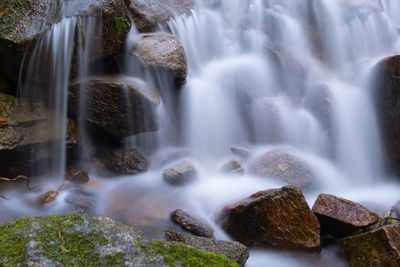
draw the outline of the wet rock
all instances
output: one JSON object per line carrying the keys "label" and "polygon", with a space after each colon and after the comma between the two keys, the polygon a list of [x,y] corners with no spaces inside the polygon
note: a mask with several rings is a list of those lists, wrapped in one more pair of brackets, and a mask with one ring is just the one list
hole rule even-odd
{"label": "wet rock", "polygon": [[325,194],[320,194],[314,204],[312,210],[321,222],[321,232],[330,234],[336,237],[344,237],[358,230],[361,230],[380,221],[380,217],[366,208],[359,204],[333,195]]}
{"label": "wet rock", "polygon": [[40,204],[42,205],[50,203],[55,201],[57,197],[59,194],[59,192],[55,191],[50,191],[46,193],[38,199]]}
{"label": "wet rock", "polygon": [[135,149],[126,150],[119,149],[111,151],[108,156],[105,160],[104,164],[106,168],[116,173],[121,174],[135,174],[147,171],[149,166],[149,162],[140,152]]}
{"label": "wet rock", "polygon": [[184,230],[194,235],[209,238],[213,238],[214,236],[214,232],[212,228],[208,225],[202,222],[201,222],[184,211],[180,209],[179,209],[172,212],[170,217],[172,221],[180,226]]}
{"label": "wet rock", "polygon": [[378,121],[380,123],[381,133],[383,141],[383,148],[386,154],[393,160],[400,163],[400,85],[400,55],[396,56],[388,57],[383,59],[376,65],[375,70],[374,93],[374,101],[377,107]]}
{"label": "wet rock", "polygon": [[158,24],[164,24],[174,17],[176,15],[185,14],[189,14],[194,5],[194,0],[125,0],[126,4],[129,8],[136,26],[139,32],[153,32],[156,28]]}
{"label": "wet rock", "polygon": [[[99,46],[90,56],[91,60],[102,58],[113,55],[121,51],[129,29],[129,13],[123,0],[106,0],[102,1],[92,0],[82,1],[78,0],[60,1],[45,0],[27,1],[6,0],[0,2],[0,10],[7,10],[6,14],[0,17],[0,57],[2,61],[0,65],[0,72],[10,79],[17,81],[22,60],[27,64],[31,56],[38,39],[56,23],[60,21],[63,17],[97,17],[102,24],[103,36],[96,36]],[[118,25],[115,24],[118,19]]]}
{"label": "wet rock", "polygon": [[344,238],[342,242],[344,252],[351,267],[376,266],[400,266],[400,225],[390,225],[388,226],[384,226],[374,230]]}
{"label": "wet rock", "polygon": [[88,172],[85,170],[77,168],[73,168],[68,170],[67,170],[65,178],[68,181],[78,184],[83,184],[89,182],[89,179]]}
{"label": "wet rock", "polygon": [[177,186],[186,184],[194,180],[195,179],[197,174],[193,164],[189,161],[185,161],[183,162],[165,170],[164,169],[163,175],[164,181],[171,185]]}
{"label": "wet rock", "polygon": [[290,185],[294,185],[299,187],[304,188],[312,184],[313,180],[312,172],[309,166],[304,162],[300,159],[293,155],[282,149],[274,149],[276,150],[269,151],[265,153],[254,162],[250,167],[250,172],[253,174],[264,177],[278,179]]}
{"label": "wet rock", "polygon": [[321,250],[320,225],[317,218],[310,209],[300,189],[292,186],[288,186],[280,189],[272,189],[256,193],[246,199],[229,206],[225,207],[220,216],[219,221],[222,228],[234,239],[250,247],[277,248],[282,248],[290,250],[299,250],[309,252],[317,252]]}
{"label": "wet rock", "polygon": [[[49,170],[45,164],[52,160],[51,149],[60,141],[60,137],[54,135],[51,130],[51,125],[57,115],[50,112],[41,104],[22,100],[10,95],[4,94],[0,94],[0,163],[1,175],[7,177],[11,177],[23,174],[27,175],[44,173]],[[81,138],[75,122],[68,120],[66,136],[66,141],[67,163],[72,164],[77,160],[81,147]]]}
{"label": "wet rock", "polygon": [[0,265],[5,266],[134,266],[191,266],[190,262],[194,261],[200,266],[209,266],[213,265],[224,266],[231,266],[233,262],[224,256],[208,253],[181,243],[164,241],[152,241],[139,231],[127,226],[107,217],[72,214],[70,215],[55,215],[39,217],[24,217],[12,222],[0,225]]}
{"label": "wet rock", "polygon": [[71,212],[75,213],[84,214],[93,214],[95,211],[96,203],[97,203],[95,195],[92,194],[84,190],[79,188],[80,189],[73,189],[68,192],[68,194],[65,199],[65,202],[71,206]]}
{"label": "wet rock", "polygon": [[329,87],[324,84],[317,84],[310,87],[306,92],[303,104],[306,108],[310,110],[320,123],[326,131],[332,131],[332,118],[331,114],[332,106],[332,98]]}
{"label": "wet rock", "polygon": [[[99,76],[95,77],[90,77],[87,81],[73,84],[70,88],[69,101],[70,113],[74,115],[81,114],[86,112],[86,120],[110,135],[116,138],[121,138],[140,133],[157,131],[159,126],[155,112],[155,108],[160,104],[160,96],[159,92],[140,79],[132,78],[124,78],[108,76]],[[86,110],[79,110],[83,106]],[[79,96],[83,96],[81,100]]]}
{"label": "wet rock", "polygon": [[181,84],[185,82],[187,74],[187,62],[184,48],[176,37],[167,33],[158,32],[158,33],[141,34],[136,41],[133,48],[130,52],[131,55],[135,57],[144,68],[164,71],[173,75],[177,84]]}
{"label": "wet rock", "polygon": [[222,167],[222,170],[227,173],[234,175],[242,175],[244,174],[244,170],[241,165],[239,161],[237,159],[233,158]]}
{"label": "wet rock", "polygon": [[183,243],[205,251],[212,252],[218,254],[222,254],[226,256],[237,263],[241,266],[245,266],[245,264],[249,256],[249,251],[247,247],[238,242],[234,242],[218,240],[195,236],[188,234],[184,233],[180,233],[169,230],[165,232],[165,238],[169,241],[174,241]]}
{"label": "wet rock", "polygon": [[238,157],[244,160],[246,160],[251,157],[251,153],[247,150],[242,148],[235,147],[231,147],[231,151],[233,155]]}

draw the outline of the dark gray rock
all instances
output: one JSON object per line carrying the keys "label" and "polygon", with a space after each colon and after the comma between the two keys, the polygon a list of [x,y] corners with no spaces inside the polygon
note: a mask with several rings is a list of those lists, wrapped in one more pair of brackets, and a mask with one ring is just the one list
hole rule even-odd
{"label": "dark gray rock", "polygon": [[194,235],[209,238],[213,238],[214,236],[214,232],[212,228],[208,225],[191,216],[186,212],[180,209],[179,209],[172,212],[170,217],[172,221],[180,226],[184,230]]}
{"label": "dark gray rock", "polygon": [[71,183],[81,184],[89,182],[89,179],[88,172],[85,170],[77,168],[72,168],[67,170],[65,178],[68,181],[73,182]]}
{"label": "dark gray rock", "polygon": [[188,161],[183,162],[165,170],[164,169],[163,175],[164,181],[171,185],[177,186],[186,184],[192,181],[196,178],[197,174],[197,173],[192,163]]}
{"label": "dark gray rock", "polygon": [[106,168],[113,172],[120,174],[135,174],[147,171],[149,164],[148,160],[138,151],[135,149],[127,150],[117,149],[109,153],[108,157],[106,157],[104,164]]}

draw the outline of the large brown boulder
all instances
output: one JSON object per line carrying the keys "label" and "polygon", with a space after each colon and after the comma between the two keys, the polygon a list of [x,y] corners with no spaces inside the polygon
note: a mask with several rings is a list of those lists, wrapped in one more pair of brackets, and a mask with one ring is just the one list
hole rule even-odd
{"label": "large brown boulder", "polygon": [[104,164],[106,168],[113,172],[120,174],[135,174],[147,171],[149,166],[149,162],[140,152],[135,149],[125,150],[117,149],[110,152],[106,158]]}
{"label": "large brown boulder", "polygon": [[332,195],[326,194],[320,194],[314,204],[312,210],[321,222],[321,232],[329,234],[336,237],[344,237],[358,230],[361,230],[380,221],[380,217],[363,206],[355,202]]}
{"label": "large brown boulder", "polygon": [[400,162],[400,55],[388,57],[380,61],[375,68],[375,82],[374,89],[375,103],[377,107],[378,121],[380,123],[383,142],[383,148],[386,154],[394,161]]}
{"label": "large brown boulder", "polygon": [[158,24],[164,24],[177,15],[184,14],[188,14],[194,5],[194,0],[125,0],[127,6],[132,15],[135,25],[139,32],[153,32],[156,28]]}
{"label": "large brown boulder", "polygon": [[184,48],[176,37],[170,34],[161,32],[155,33],[140,34],[130,52],[130,54],[136,58],[141,66],[147,69],[164,71],[171,74],[175,79],[176,83],[180,84],[185,82],[187,74],[187,62]]}
{"label": "large brown boulder", "polygon": [[[1,176],[5,176],[28,175],[37,171],[45,171],[39,164],[47,162],[53,157],[50,146],[60,141],[60,137],[53,135],[51,129],[51,125],[53,122],[52,114],[40,104],[24,101],[10,95],[4,94],[0,94],[0,168]],[[68,123],[66,135],[67,163],[73,164],[77,159],[81,146],[81,138],[76,124],[70,119]]]}
{"label": "large brown boulder", "polygon": [[[160,95],[157,89],[153,88],[143,81],[135,78],[125,78],[106,76],[89,77],[86,81],[75,83],[70,86],[69,103],[70,112],[74,115],[82,114],[86,114],[85,119],[92,125],[96,126],[101,129],[106,133],[118,139],[144,132],[158,131],[158,121],[155,112],[155,110],[160,103]],[[81,106],[85,110],[80,110]]]}
{"label": "large brown boulder", "polygon": [[299,250],[309,252],[317,252],[321,250],[320,225],[317,218],[310,209],[300,189],[292,186],[288,186],[280,189],[273,189],[256,193],[246,199],[229,206],[225,207],[220,216],[220,225],[232,238],[248,246],[254,247],[273,248],[282,248],[292,250]]}
{"label": "large brown boulder", "polygon": [[312,171],[310,167],[302,160],[288,152],[282,149],[274,149],[276,150],[269,151],[265,153],[253,162],[250,167],[250,172],[256,175],[268,178],[277,179],[282,181],[290,185],[294,185],[303,188],[311,184],[314,180]]}
{"label": "large brown boulder", "polygon": [[178,209],[173,212],[172,212],[170,217],[172,221],[176,224],[177,224],[184,230],[194,235],[209,238],[213,238],[214,236],[214,232],[212,228],[208,225],[193,217],[186,212],[180,209]]}
{"label": "large brown boulder", "polygon": [[351,267],[384,266],[400,266],[400,225],[387,225],[374,230],[344,238],[342,242],[344,252]]}

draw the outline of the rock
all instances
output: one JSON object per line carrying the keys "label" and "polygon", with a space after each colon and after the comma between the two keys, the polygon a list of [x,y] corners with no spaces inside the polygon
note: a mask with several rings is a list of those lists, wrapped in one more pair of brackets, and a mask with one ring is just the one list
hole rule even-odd
{"label": "rock", "polygon": [[94,214],[96,206],[96,203],[98,203],[98,201],[95,196],[96,195],[89,193],[91,192],[87,192],[81,188],[72,188],[68,193],[68,194],[65,199],[65,202],[70,205],[71,209],[71,212],[75,213],[86,214]]}
{"label": "rock", "polygon": [[194,0],[125,0],[127,6],[128,6],[133,18],[135,25],[139,32],[153,32],[156,28],[158,24],[164,24],[174,17],[175,15],[184,14],[189,14],[194,5]]}
{"label": "rock", "polygon": [[241,165],[239,161],[237,159],[233,158],[222,167],[222,170],[227,173],[235,175],[242,175],[244,174],[244,170]]}
{"label": "rock", "polygon": [[[73,84],[70,88],[69,101],[70,113],[74,115],[80,114],[80,112],[86,112],[86,120],[110,135],[118,139],[140,133],[157,131],[159,126],[157,117],[154,111],[160,105],[160,95],[158,91],[139,79],[133,78],[124,78],[108,76],[98,76],[96,77],[90,77],[87,81]],[[83,106],[87,110],[79,110]],[[83,94],[83,99],[79,99]],[[85,89],[82,93],[81,88]]]}
{"label": "rock", "polygon": [[316,84],[307,89],[303,104],[307,109],[311,111],[318,120],[325,130],[329,132],[332,130],[332,117],[331,113],[332,107],[332,96],[329,87],[325,84]]}
{"label": "rock", "polygon": [[374,93],[374,101],[376,105],[378,117],[377,121],[380,123],[381,133],[383,141],[383,148],[386,154],[393,160],[400,163],[400,138],[399,140],[400,132],[400,55],[389,57],[383,59],[376,65],[375,70]]}
{"label": "rock", "polygon": [[24,217],[12,222],[0,225],[0,265],[5,266],[164,266],[191,266],[190,262],[195,262],[200,266],[209,266],[213,264],[221,266],[234,266],[234,263],[223,255],[202,251],[182,243],[163,241],[151,241],[141,232],[120,223],[110,218],[85,215],[72,214],[70,215],[53,215],[45,217]]}
{"label": "rock", "polygon": [[183,163],[178,164],[171,168],[164,170],[163,175],[164,181],[171,185],[177,186],[186,184],[192,181],[196,178],[197,174],[195,169],[192,163],[188,161],[181,162]]}
{"label": "rock", "polygon": [[320,225],[317,218],[310,209],[300,189],[292,186],[287,186],[280,189],[272,189],[256,193],[246,199],[224,208],[219,218],[220,225],[233,239],[251,247],[274,248],[282,248],[290,250],[298,250],[308,252],[317,252],[321,251]]}
{"label": "rock", "polygon": [[172,212],[170,217],[173,222],[181,226],[183,230],[184,230],[194,235],[209,238],[213,238],[214,236],[214,232],[212,228],[208,225],[202,222],[201,222],[184,211],[180,209],[178,209],[173,212]]}
{"label": "rock", "polygon": [[195,236],[188,234],[184,233],[180,233],[169,230],[165,232],[165,236],[168,241],[174,241],[183,243],[205,251],[211,252],[224,255],[237,263],[241,266],[245,266],[245,264],[249,256],[249,251],[247,247],[238,242],[234,242],[218,240]]}
{"label": "rock", "polygon": [[314,204],[312,210],[319,220],[321,225],[321,232],[331,234],[332,236],[341,238],[355,232],[355,231],[364,229],[371,225],[380,221],[380,217],[366,208],[359,204],[333,195],[325,194],[320,194]]}
{"label": "rock", "polygon": [[55,191],[50,191],[46,193],[38,199],[40,204],[42,205],[50,203],[56,200],[56,199],[59,194],[59,192]]}
{"label": "rock", "polygon": [[129,54],[136,58],[141,66],[148,69],[164,71],[173,75],[177,84],[181,84],[185,82],[187,74],[187,62],[184,48],[176,37],[170,34],[161,32],[156,33],[140,34]]}
{"label": "rock", "polygon": [[74,168],[67,170],[65,179],[73,183],[82,184],[89,182],[89,179],[88,172],[85,170],[77,168]]}
{"label": "rock", "polygon": [[246,160],[250,158],[251,157],[251,153],[247,150],[242,148],[235,147],[231,147],[231,151],[233,155],[238,157],[244,160]]}
{"label": "rock", "polygon": [[0,3],[0,10],[7,10],[6,14],[0,17],[0,57],[2,61],[0,65],[0,72],[6,77],[15,81],[18,79],[21,62],[28,63],[38,39],[56,23],[58,23],[63,17],[67,18],[74,17],[98,17],[102,26],[103,34],[96,37],[94,41],[99,43],[98,49],[90,55],[90,60],[95,60],[116,54],[121,51],[129,29],[129,13],[123,0],[103,0],[105,1],[92,0],[82,1],[78,0],[60,1],[44,0],[26,1],[22,2],[14,0],[5,0]]}
{"label": "rock", "polygon": [[351,267],[384,266],[400,266],[400,225],[390,225],[388,226],[384,226],[374,230],[344,238],[342,242],[344,252]]}
{"label": "rock", "polygon": [[269,151],[265,153],[254,162],[250,167],[250,172],[253,174],[264,177],[278,179],[290,185],[294,185],[299,187],[304,188],[308,186],[313,182],[313,178],[312,171],[308,165],[300,159],[284,150],[280,149],[274,149],[276,150]]}
{"label": "rock", "polygon": [[135,149],[126,150],[118,149],[112,151],[105,160],[104,164],[106,168],[116,173],[121,174],[135,174],[147,171],[149,164],[148,160],[139,152]]}
{"label": "rock", "polygon": [[[57,115],[50,112],[41,104],[22,100],[10,95],[0,93],[0,162],[1,176],[10,177],[21,175],[27,175],[43,173],[48,171],[46,163],[48,163],[54,155],[51,155],[51,147],[61,138],[54,135],[50,129],[54,120],[53,115],[57,120]],[[77,160],[81,147],[81,138],[77,126],[72,120],[68,120],[66,136],[66,141],[67,163],[72,164]]]}

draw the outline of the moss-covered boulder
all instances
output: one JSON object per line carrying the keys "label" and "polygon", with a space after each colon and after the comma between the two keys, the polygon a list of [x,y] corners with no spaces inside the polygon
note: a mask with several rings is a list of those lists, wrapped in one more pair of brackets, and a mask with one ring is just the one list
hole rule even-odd
{"label": "moss-covered boulder", "polygon": [[151,241],[139,231],[124,225],[110,218],[74,214],[70,215],[54,215],[43,217],[35,217],[21,218],[17,220],[0,226],[0,266],[11,266],[24,265],[31,266],[238,266],[225,256],[207,252],[177,242],[157,241]]}

